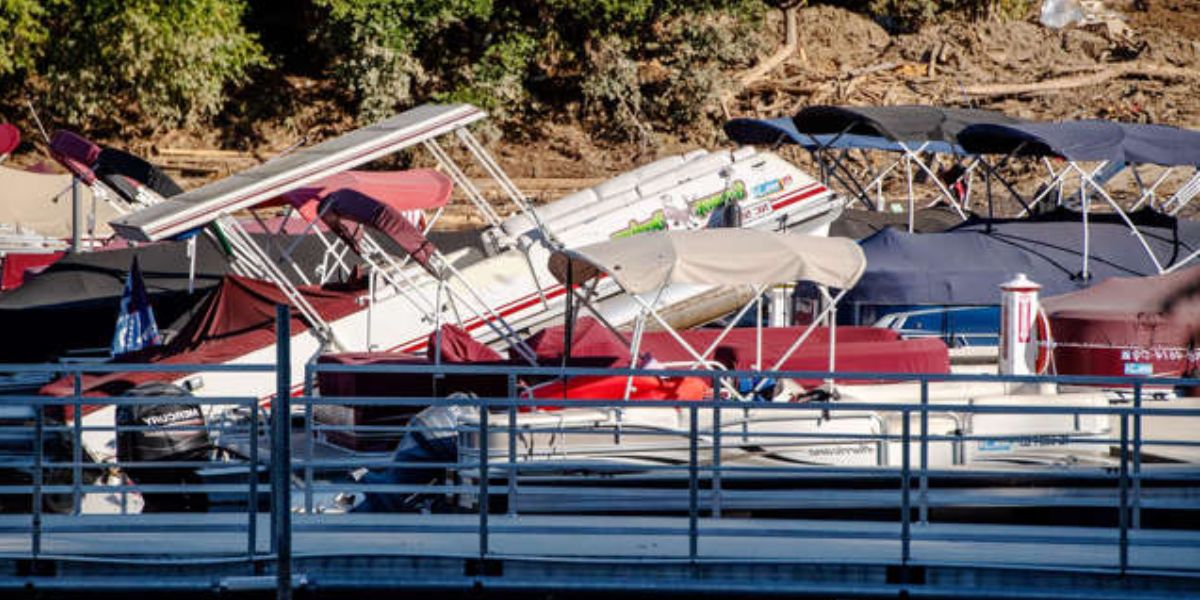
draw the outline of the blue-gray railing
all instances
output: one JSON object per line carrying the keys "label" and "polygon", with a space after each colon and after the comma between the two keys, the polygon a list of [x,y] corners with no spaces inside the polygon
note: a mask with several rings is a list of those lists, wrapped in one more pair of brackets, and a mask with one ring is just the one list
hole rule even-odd
{"label": "blue-gray railing", "polygon": [[[633,524],[604,528],[609,534],[687,536],[686,561],[704,562],[699,542],[706,536],[763,536],[762,529],[709,525],[724,518],[722,500],[736,495],[721,484],[745,475],[838,477],[897,481],[890,506],[898,508],[898,533],[873,534],[826,528],[822,537],[886,539],[898,543],[897,563],[906,568],[912,563],[914,542],[947,539],[914,534],[914,527],[932,521],[931,509],[962,504],[936,502],[929,483],[938,478],[988,478],[997,474],[988,468],[936,468],[929,463],[931,446],[994,441],[1037,441],[1037,434],[1004,435],[930,432],[931,415],[1063,415],[1107,417],[1117,430],[1106,434],[1055,434],[1054,441],[1115,451],[1111,469],[1026,469],[1005,471],[1004,475],[1033,481],[1049,479],[1112,484],[1117,497],[1064,500],[1116,510],[1114,536],[1088,531],[1045,539],[1059,544],[1113,545],[1112,563],[1089,565],[1089,569],[1125,573],[1146,568],[1130,563],[1131,533],[1141,527],[1143,484],[1164,480],[1181,481],[1190,489],[1200,481],[1200,470],[1162,473],[1144,468],[1143,453],[1153,447],[1200,448],[1200,435],[1185,439],[1145,438],[1143,419],[1161,417],[1200,419],[1200,409],[1147,405],[1148,398],[1167,390],[1199,387],[1200,380],[888,373],[771,372],[774,378],[918,383],[917,395],[908,402],[852,402],[830,399],[791,403],[749,403],[726,400],[555,400],[522,398],[519,381],[543,378],[601,376],[704,377],[715,391],[731,378],[763,376],[753,372],[450,365],[356,365],[308,363],[304,373],[305,393],[293,399],[287,319],[281,312],[276,365],[81,364],[2,366],[3,373],[55,373],[75,381],[75,394],[65,398],[24,395],[0,397],[0,406],[34,407],[32,422],[0,426],[0,435],[33,433],[32,457],[11,457],[4,467],[29,470],[30,485],[0,485],[0,494],[30,494],[29,525],[5,527],[0,532],[30,536],[28,559],[48,559],[41,542],[47,531],[112,532],[112,522],[92,526],[85,519],[59,526],[47,525],[43,504],[48,496],[69,496],[71,515],[82,513],[84,494],[175,493],[244,494],[246,516],[242,526],[213,526],[247,536],[243,558],[249,565],[273,560],[282,596],[292,589],[293,534],[337,528],[334,520],[292,522],[293,510],[312,515],[319,494],[339,489],[356,493],[449,495],[476,510],[477,522],[468,530],[476,536],[479,559],[496,558],[489,535],[513,529],[511,522],[493,523],[492,498],[504,498],[506,517],[521,513],[522,478],[552,469],[604,468],[593,460],[522,461],[518,458],[517,435],[561,431],[522,424],[521,410],[549,404],[598,409],[669,408],[686,413],[684,460],[674,465],[639,465],[639,473],[686,478],[686,499],[675,526]],[[246,467],[245,482],[166,485],[88,483],[84,472],[102,470],[84,461],[83,435],[115,429],[82,424],[85,407],[164,403],[164,397],[86,397],[81,394],[84,374],[120,372],[170,373],[241,372],[275,374],[277,391],[267,431],[257,397],[190,397],[195,404],[245,407],[246,418],[237,424],[206,424],[211,432],[250,439],[246,455],[229,463]],[[315,423],[314,408],[326,405],[372,406],[414,411],[434,403],[476,407],[479,417],[457,422],[448,433],[473,434],[478,444],[451,461],[432,464],[458,475],[441,484],[367,484],[348,481],[323,483],[321,474],[365,467],[429,467],[431,463],[401,464],[377,454],[331,459],[317,457],[322,438],[336,432],[413,433],[411,425],[358,426]],[[898,414],[900,432],[858,433],[755,431],[753,436],[807,444],[813,441],[860,441],[885,447],[898,443],[901,455],[896,465],[855,466],[775,464],[767,467],[722,464],[723,450],[746,434],[722,429],[723,415],[749,408],[766,409],[788,415]],[[330,397],[313,394],[316,378],[329,374],[497,375],[508,383],[503,397],[434,398],[403,392],[387,397]],[[931,382],[1042,384],[1122,387],[1125,400],[1098,406],[1058,405],[1052,402],[1027,405],[978,405],[967,402],[930,403]],[[45,454],[49,437],[70,436],[70,460],[50,460]],[[260,550],[259,507],[262,496],[270,496],[269,550]],[[170,529],[158,522],[130,518],[120,531],[164,532]],[[172,468],[208,465],[117,461],[102,468]],[[43,408],[71,407],[69,423],[47,423]],[[1156,502],[1154,508],[1200,510],[1200,504],[1186,495],[1181,501]],[[462,526],[432,521],[418,528],[425,533],[462,532]],[[293,416],[303,414],[302,448],[292,452]],[[553,532],[597,534],[595,526],[554,524]],[[489,448],[489,433],[504,432],[508,448]],[[964,504],[1005,501],[980,494]],[[47,482],[47,472],[61,479],[69,470],[69,482]],[[708,410],[712,420],[706,431],[699,417]],[[637,438],[639,431],[617,429],[615,434]],[[259,455],[259,440],[267,442],[269,456]],[[269,464],[266,482],[260,482],[259,468]],[[1200,547],[1200,531],[1185,544]],[[377,531],[388,532],[387,523],[374,526]],[[303,502],[291,502],[295,489]],[[1022,542],[1038,541],[1021,533]],[[197,429],[175,426],[149,429]],[[808,530],[790,535],[814,535]]]}

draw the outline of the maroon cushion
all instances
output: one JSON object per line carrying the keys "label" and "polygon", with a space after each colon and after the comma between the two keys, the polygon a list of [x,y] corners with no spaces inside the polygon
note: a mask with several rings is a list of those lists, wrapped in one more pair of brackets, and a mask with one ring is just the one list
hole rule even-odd
{"label": "maroon cushion", "polygon": [[[440,362],[459,363],[496,362],[504,361],[504,357],[496,351],[473,338],[470,333],[453,324],[446,324],[441,327],[442,335],[440,357]],[[427,344],[427,359],[431,362],[435,360],[436,332],[430,334]]]}
{"label": "maroon cushion", "polygon": [[5,155],[10,154],[16,149],[20,142],[20,132],[16,127],[9,123],[0,123],[0,155]]}
{"label": "maroon cushion", "polygon": [[100,147],[86,138],[72,132],[64,130],[58,130],[53,134],[50,149],[53,157],[71,172],[89,185],[95,182],[96,177],[91,168],[98,158],[101,151]]}

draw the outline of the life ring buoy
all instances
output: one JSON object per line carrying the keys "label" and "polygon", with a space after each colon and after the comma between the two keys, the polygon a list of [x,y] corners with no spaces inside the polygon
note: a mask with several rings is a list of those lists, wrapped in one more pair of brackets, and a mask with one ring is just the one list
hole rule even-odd
{"label": "life ring buoy", "polygon": [[1037,331],[1037,354],[1035,360],[1035,374],[1040,375],[1045,374],[1049,368],[1052,354],[1050,350],[1053,343],[1049,321],[1045,312],[1039,306],[1035,320]]}

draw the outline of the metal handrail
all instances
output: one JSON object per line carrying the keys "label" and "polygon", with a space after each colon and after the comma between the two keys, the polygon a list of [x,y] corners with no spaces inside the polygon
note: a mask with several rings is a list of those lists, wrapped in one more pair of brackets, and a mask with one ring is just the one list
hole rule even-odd
{"label": "metal handrail", "polygon": [[[1177,473],[1145,467],[1141,455],[1157,446],[1199,447],[1200,440],[1146,438],[1142,420],[1153,417],[1200,418],[1200,410],[1144,400],[1148,388],[1200,386],[1200,380],[1069,376],[1002,376],[982,374],[775,372],[666,370],[457,365],[349,365],[308,363],[304,394],[291,399],[287,312],[280,312],[276,365],[179,365],[91,364],[3,366],[0,371],[54,373],[80,380],[87,373],[232,371],[274,373],[279,383],[269,436],[271,469],[265,483],[255,475],[268,457],[259,456],[259,411],[248,411],[250,444],[246,482],[173,485],[102,484],[89,482],[84,475],[100,468],[165,468],[182,464],[122,460],[98,467],[85,466],[79,443],[85,434],[102,433],[106,427],[84,422],[82,407],[156,404],[164,398],[92,398],[82,396],[79,384],[69,398],[30,396],[0,397],[0,404],[33,406],[33,423],[0,426],[0,435],[34,433],[34,456],[11,463],[32,470],[29,485],[0,486],[0,494],[29,493],[33,501],[27,528],[0,522],[0,532],[28,532],[31,558],[41,560],[46,532],[111,531],[114,526],[140,531],[170,530],[138,519],[97,524],[45,516],[41,503],[50,495],[69,494],[76,514],[85,494],[148,492],[245,494],[245,524],[219,528],[246,534],[245,562],[276,561],[281,592],[293,586],[291,534],[334,529],[355,519],[310,521],[316,494],[340,488],[354,493],[441,494],[472,501],[476,517],[471,525],[432,521],[418,525],[421,532],[453,531],[477,535],[477,559],[500,558],[491,536],[512,531],[599,535],[603,533],[687,536],[687,562],[707,561],[701,542],[708,537],[797,537],[864,538],[896,541],[902,580],[914,562],[914,544],[975,534],[928,530],[933,510],[982,501],[1021,507],[1026,504],[983,487],[968,494],[948,492],[935,484],[949,478],[986,482],[999,473],[1034,480],[1091,482],[1118,487],[1115,494],[1063,499],[1068,505],[1116,509],[1116,524],[1110,532],[1083,531],[1063,537],[1045,536],[1046,541],[1112,546],[1114,563],[1096,568],[1131,573],[1130,550],[1141,545],[1192,543],[1146,539],[1141,533],[1143,509],[1177,508],[1200,510],[1200,504],[1189,496],[1159,496],[1143,483],[1176,482],[1190,490],[1200,479],[1200,470]],[[621,464],[563,455],[545,463],[525,461],[519,436],[626,436],[633,441],[665,433],[663,429],[638,430],[628,411],[634,407],[680,410],[679,440],[657,446],[677,453],[677,463],[639,465],[637,472],[686,485],[686,492],[671,488],[597,492],[616,496],[668,498],[686,512],[686,524],[646,527],[616,520],[610,528],[558,522],[536,527],[515,524],[530,497],[569,498],[574,491],[551,485],[565,468],[620,475]],[[478,446],[461,449],[455,460],[418,463],[464,475],[440,485],[321,482],[319,473],[365,466],[406,467],[418,464],[385,460],[378,455],[328,457],[314,452],[319,437],[337,432],[410,434],[421,429],[410,424],[377,426],[314,424],[314,408],[333,405],[355,405],[412,410],[434,403],[476,408],[479,414],[442,431],[451,435],[477,435]],[[522,398],[517,385],[521,378],[598,376],[705,377],[717,390],[725,377],[759,377],[917,382],[913,399],[895,403],[830,400],[789,403],[745,402],[724,399],[627,401],[620,398],[580,400]],[[726,516],[731,506],[771,494],[737,487],[749,476],[791,478],[850,477],[879,483],[858,495],[860,505],[898,507],[897,532],[839,530],[835,527],[767,530],[741,526]],[[1111,419],[1114,428],[1099,433],[1049,434],[1081,447],[1114,448],[1113,469],[1071,471],[931,464],[931,449],[951,447],[957,457],[968,442],[1037,440],[1039,434],[985,434],[964,430],[962,415],[1070,415]],[[325,397],[313,395],[315,377],[323,373],[491,375],[507,379],[504,397],[431,398],[427,396]],[[943,381],[1118,386],[1133,397],[1119,404],[1087,406],[1045,403],[977,405],[964,401],[930,403],[930,383]],[[802,446],[819,440],[876,444],[877,453],[900,444],[898,464],[844,465],[728,464],[722,455],[764,441]],[[525,423],[522,410],[549,405],[626,411],[607,431],[565,422]],[[801,416],[823,418],[832,415],[877,416],[872,432],[787,431],[772,424]],[[270,552],[259,550],[259,486],[269,488],[272,526],[267,534]],[[50,435],[69,435],[76,444],[69,462],[44,454]],[[303,410],[305,442],[298,455],[291,452],[291,405]],[[779,416],[761,430],[746,431],[743,409],[766,409]],[[71,405],[77,416],[62,424],[44,423],[42,408]],[[193,397],[189,403],[257,405],[257,399],[241,397]],[[293,487],[304,493],[299,520],[291,523]],[[374,523],[373,531],[409,531],[414,526]],[[46,473],[70,469],[69,480],[47,482]],[[496,519],[492,502],[504,498],[506,519]],[[776,498],[804,497],[804,490],[780,489]],[[956,430],[933,429],[932,419],[948,419]],[[506,444],[491,445],[491,432],[507,435]],[[1003,532],[976,541],[987,543],[1003,539]],[[1032,539],[1024,532],[1010,534],[1025,542]],[[195,430],[199,427],[176,426],[156,429]],[[879,414],[895,415],[890,425]]]}

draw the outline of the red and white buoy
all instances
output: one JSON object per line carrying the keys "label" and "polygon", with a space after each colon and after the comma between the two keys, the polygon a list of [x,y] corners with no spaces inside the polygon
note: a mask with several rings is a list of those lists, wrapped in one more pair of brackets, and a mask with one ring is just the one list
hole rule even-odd
{"label": "red and white buoy", "polygon": [[1011,375],[1034,375],[1044,373],[1048,363],[1048,327],[1045,319],[1040,314],[1039,293],[1041,286],[1027,278],[1024,273],[1018,273],[1014,279],[1001,285],[1002,294],[999,351],[999,373]]}

